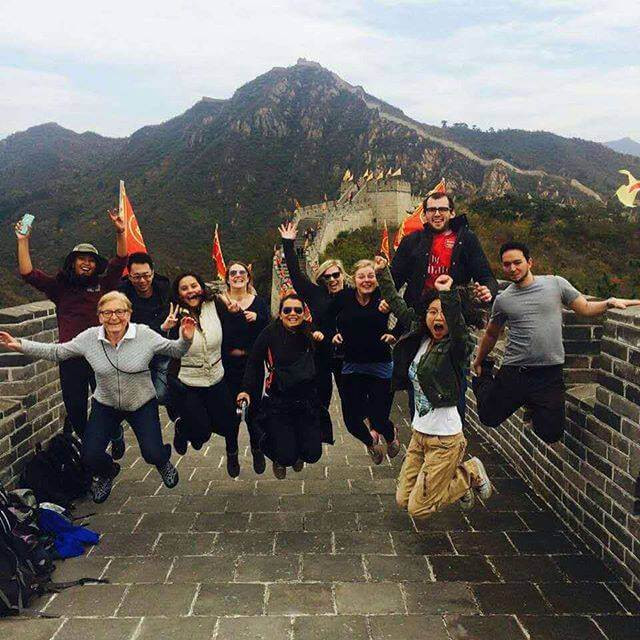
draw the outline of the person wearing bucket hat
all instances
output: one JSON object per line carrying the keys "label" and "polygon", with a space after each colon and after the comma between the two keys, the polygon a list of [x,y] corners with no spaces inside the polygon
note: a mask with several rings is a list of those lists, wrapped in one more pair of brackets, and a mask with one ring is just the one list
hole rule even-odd
{"label": "person wearing bucket hat", "polygon": [[[123,220],[119,217],[117,209],[108,210],[108,215],[116,231],[117,242],[116,257],[109,260],[100,255],[95,246],[89,243],[76,244],[64,260],[62,268],[53,276],[33,267],[29,247],[31,228],[25,233],[21,233],[21,223],[16,224],[15,231],[17,238],[19,272],[23,280],[40,291],[56,305],[59,334],[59,342],[65,342],[71,340],[84,330],[98,324],[95,312],[97,303],[101,296],[117,287],[127,262],[127,252]],[[61,388],[67,416],[65,428],[73,430],[80,438],[83,434],[87,423],[88,391],[96,387],[93,371],[84,358],[74,358],[59,362]]]}

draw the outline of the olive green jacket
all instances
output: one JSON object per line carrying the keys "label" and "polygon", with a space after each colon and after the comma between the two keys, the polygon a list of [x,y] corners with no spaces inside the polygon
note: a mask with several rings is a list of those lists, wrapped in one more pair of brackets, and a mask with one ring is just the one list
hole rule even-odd
{"label": "olive green jacket", "polygon": [[[418,381],[426,397],[434,408],[457,405],[461,391],[464,371],[468,366],[469,357],[473,349],[473,344],[461,311],[461,305],[458,290],[440,291],[439,295],[449,332],[447,336],[439,341],[433,343],[418,363],[417,374]],[[388,303],[392,312],[405,327],[410,327],[409,332],[401,337],[393,351],[393,359],[394,363],[392,383],[394,389],[406,389],[410,385],[408,374],[409,367],[423,341],[428,335],[424,318],[419,316],[402,298],[395,288],[388,266],[383,271],[376,273],[382,296]]]}

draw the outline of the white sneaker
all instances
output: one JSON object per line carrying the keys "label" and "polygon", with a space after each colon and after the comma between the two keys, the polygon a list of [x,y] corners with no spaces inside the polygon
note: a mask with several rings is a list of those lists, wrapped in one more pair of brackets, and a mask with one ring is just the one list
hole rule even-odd
{"label": "white sneaker", "polygon": [[482,500],[486,500],[491,497],[493,489],[489,477],[483,464],[480,459],[476,457],[472,457],[469,461],[476,465],[477,473],[476,483],[473,488],[478,494]]}
{"label": "white sneaker", "polygon": [[472,509],[475,503],[475,493],[472,487],[466,491],[466,493],[459,499],[459,503],[462,510],[467,511]]}

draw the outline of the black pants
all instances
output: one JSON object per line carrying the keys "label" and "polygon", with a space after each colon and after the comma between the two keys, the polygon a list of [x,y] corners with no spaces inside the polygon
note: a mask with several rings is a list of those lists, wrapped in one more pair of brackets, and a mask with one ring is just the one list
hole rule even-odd
{"label": "black pants", "polygon": [[562,365],[533,367],[502,366],[495,376],[488,372],[472,379],[472,386],[476,399],[479,418],[483,424],[495,428],[521,407],[525,406],[530,410],[535,433],[548,444],[561,440],[564,431],[565,413],[565,390]]}
{"label": "black pants", "polygon": [[111,440],[114,432],[119,429],[121,421],[125,420],[129,423],[135,434],[143,457],[148,464],[156,465],[164,465],[170,458],[172,446],[163,444],[157,399],[154,398],[135,411],[123,411],[104,405],[93,398],[91,408],[91,412],[82,443],[82,461],[89,473],[103,477],[109,477],[113,475],[113,462],[111,456],[106,453],[107,446]]}
{"label": "black pants", "polygon": [[262,402],[258,421],[262,430],[266,433],[263,449],[265,454],[273,461],[283,466],[293,466],[299,459],[311,464],[318,461],[322,456],[323,429],[329,419],[327,411],[317,400],[313,403],[307,400],[298,400],[283,398],[264,398]]}
{"label": "black pants", "polygon": [[179,424],[180,432],[196,449],[208,441],[214,432],[225,437],[227,454],[236,454],[238,450],[238,437],[239,425],[233,402],[226,383],[224,380],[216,384],[208,387],[196,387],[178,383],[181,391],[179,413],[182,419]]}
{"label": "black pants", "polygon": [[[246,365],[247,356],[228,356],[223,363],[225,373],[224,378],[228,388],[234,406],[238,394],[242,389],[242,382]],[[252,450],[259,450],[262,432],[254,426],[256,408],[260,403],[255,401],[248,406],[246,414],[246,422],[250,440],[250,445]],[[236,413],[237,429],[239,433],[240,417]]]}
{"label": "black pants", "polygon": [[356,373],[342,374],[341,389],[341,400],[343,417],[348,431],[367,446],[371,446],[373,442],[369,429],[363,421],[368,417],[371,428],[382,434],[388,443],[394,439],[394,425],[389,419],[393,396],[390,379],[384,379],[369,375]]}
{"label": "black pants", "polygon": [[87,425],[87,414],[89,389],[94,390],[96,386],[94,372],[85,358],[72,358],[59,362],[59,372],[62,395],[68,419],[76,435],[82,439]]}

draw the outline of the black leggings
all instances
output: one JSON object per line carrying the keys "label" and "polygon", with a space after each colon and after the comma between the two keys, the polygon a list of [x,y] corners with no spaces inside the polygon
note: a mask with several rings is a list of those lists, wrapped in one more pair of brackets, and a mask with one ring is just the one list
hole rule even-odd
{"label": "black leggings", "polygon": [[[242,390],[242,385],[247,356],[228,356],[223,362],[225,374],[224,379],[228,387],[232,402],[235,406],[237,396]],[[250,445],[252,450],[260,450],[262,432],[254,426],[256,407],[259,403],[253,401],[246,410],[246,423],[250,439]],[[240,416],[236,414],[237,431],[239,432]]]}
{"label": "black leggings", "polygon": [[562,365],[531,367],[502,366],[495,376],[488,372],[483,372],[481,376],[472,378],[472,386],[476,399],[479,418],[483,424],[495,428],[521,407],[525,406],[530,410],[535,433],[548,444],[561,440],[564,431],[565,415],[565,390]]}
{"label": "black leggings", "polygon": [[274,399],[265,397],[260,406],[259,423],[266,435],[263,448],[266,455],[275,462],[283,466],[292,466],[299,460],[309,463],[315,463],[322,457],[322,444],[324,436],[322,431],[329,419],[325,408],[316,401],[315,406],[307,400],[296,401],[291,399],[279,398]]}
{"label": "black leggings", "polygon": [[392,441],[395,436],[394,425],[389,419],[393,396],[391,389],[391,380],[376,377],[371,375],[355,373],[342,374],[341,383],[341,398],[343,418],[348,431],[367,446],[371,446],[373,442],[369,429],[363,421],[368,417],[371,428],[382,434],[387,442]]}
{"label": "black leggings", "polygon": [[209,440],[213,432],[225,437],[227,454],[235,454],[238,450],[238,434],[239,426],[234,404],[231,398],[226,382],[223,380],[217,384],[207,387],[193,387],[180,382],[178,386],[180,392],[179,413],[182,419],[179,423],[180,434],[190,442],[196,448],[200,447]]}

